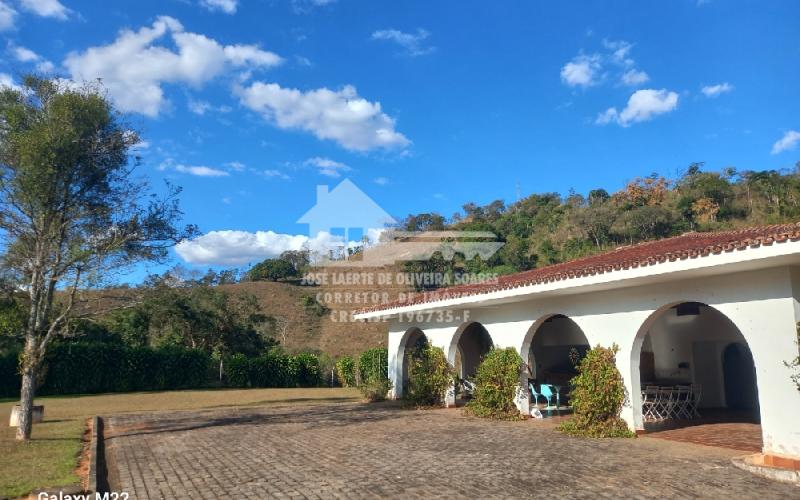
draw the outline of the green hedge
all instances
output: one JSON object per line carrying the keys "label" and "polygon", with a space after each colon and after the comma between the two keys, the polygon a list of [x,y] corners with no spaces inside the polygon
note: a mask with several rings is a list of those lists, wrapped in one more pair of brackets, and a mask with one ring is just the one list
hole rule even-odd
{"label": "green hedge", "polygon": [[359,358],[357,370],[359,377],[359,383],[364,383],[370,380],[388,378],[388,352],[386,348],[373,348],[362,352]]}
{"label": "green hedge", "polygon": [[381,401],[385,399],[389,390],[391,390],[392,385],[388,377],[388,352],[386,348],[374,348],[363,352],[359,357],[357,370],[359,375],[358,388],[361,393],[369,401]]}
{"label": "green hedge", "polygon": [[18,397],[21,384],[21,379],[18,370],[18,360],[20,352],[18,349],[12,349],[7,351],[0,353],[0,397]]}
{"label": "green hedge", "polygon": [[[202,351],[175,347],[166,348],[132,347],[112,344],[76,342],[52,344],[48,350],[43,369],[40,375],[41,384],[36,393],[40,395],[53,395],[183,389],[207,386],[209,382],[210,357]],[[0,395],[7,397],[19,396],[20,378],[17,367],[18,352],[10,351],[0,357]]]}
{"label": "green hedge", "polygon": [[336,362],[335,366],[337,379],[342,387],[356,387],[356,375],[355,360],[350,356],[341,356]]}
{"label": "green hedge", "polygon": [[[158,348],[129,346],[92,342],[72,342],[51,345],[46,356],[46,362],[41,373],[42,384],[37,391],[37,395],[56,395],[200,388],[210,386],[216,378],[216,364],[204,351],[173,347]],[[316,355],[306,353],[290,356],[274,350],[260,357],[248,358],[240,354],[229,357],[223,365],[227,385],[233,387],[316,387],[322,384],[320,361]],[[21,382],[18,370],[18,349],[0,353],[0,397],[18,397]]]}
{"label": "green hedge", "polygon": [[234,387],[313,387],[320,386],[322,381],[319,359],[316,355],[307,353],[299,354],[295,356],[287,355],[277,351],[272,351],[267,354],[259,357],[249,358],[239,354],[230,357],[226,363],[225,373],[227,385]]}

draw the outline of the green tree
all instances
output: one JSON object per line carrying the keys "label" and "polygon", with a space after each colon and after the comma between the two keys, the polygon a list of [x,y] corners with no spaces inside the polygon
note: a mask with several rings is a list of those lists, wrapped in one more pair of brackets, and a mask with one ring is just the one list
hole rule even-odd
{"label": "green tree", "polygon": [[[57,81],[26,77],[21,90],[6,88],[0,91],[0,227],[5,247],[4,263],[27,288],[29,304],[24,333],[25,344],[20,367],[22,376],[20,424],[17,430],[17,440],[28,441],[31,434],[31,415],[36,378],[49,344],[70,322],[78,289],[98,282],[114,270],[142,261],[161,261],[167,257],[169,247],[194,232],[194,228],[179,229],[175,225],[181,214],[177,201],[178,190],[169,186],[163,198],[152,196],[146,183],[134,179],[128,150],[138,142],[138,136],[123,123],[99,88],[89,86],[77,89]],[[63,300],[56,300],[56,290],[64,288]]]}
{"label": "green tree", "polygon": [[253,266],[248,273],[248,276],[251,281],[277,281],[292,278],[298,276],[298,271],[288,260],[280,259],[267,259]]}

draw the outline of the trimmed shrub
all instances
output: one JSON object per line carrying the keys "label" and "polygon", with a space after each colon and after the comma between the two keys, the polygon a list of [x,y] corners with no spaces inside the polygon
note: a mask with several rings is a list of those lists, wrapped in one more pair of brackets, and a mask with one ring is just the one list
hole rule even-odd
{"label": "trimmed shrub", "polygon": [[385,399],[388,392],[391,388],[391,383],[388,378],[388,352],[386,348],[375,348],[365,351],[360,355],[357,370],[359,376],[358,387],[364,397],[370,402],[381,401]]}
{"label": "trimmed shrub", "polygon": [[308,353],[300,354],[296,356],[287,355],[277,350],[273,350],[262,356],[247,359],[244,355],[238,354],[230,357],[226,364],[227,385],[234,387],[257,387],[262,388],[285,387],[315,387],[320,385],[321,378],[318,359],[316,355]]}
{"label": "trimmed shrub", "polygon": [[516,389],[519,384],[520,372],[523,360],[514,348],[506,348],[504,349],[492,349],[486,356],[478,368],[475,381],[476,387],[473,398],[468,404],[466,408],[467,413],[480,417],[508,420],[515,420],[521,418],[518,410],[514,403]]}
{"label": "trimmed shrub", "polygon": [[371,379],[383,377],[388,377],[388,350],[385,348],[374,348],[364,351],[359,357],[357,370],[358,374],[358,383],[363,383]]}
{"label": "trimmed shrub", "polygon": [[344,387],[356,387],[356,364],[354,359],[350,356],[342,356],[337,360],[335,365],[336,373],[339,383]]}
{"label": "trimmed shrub", "polygon": [[21,378],[18,370],[19,356],[21,351],[17,349],[4,350],[0,355],[0,397],[18,397],[21,385]]}
{"label": "trimmed shrub", "polygon": [[320,385],[322,379],[320,369],[320,361],[317,355],[309,353],[301,353],[294,357],[297,364],[296,381],[298,387],[316,387]]}
{"label": "trimmed shrub", "polygon": [[579,374],[570,381],[572,389],[570,398],[574,413],[574,417],[558,426],[561,432],[571,435],[597,438],[610,437],[632,437],[636,435],[629,430],[626,422],[620,418],[620,413],[627,400],[627,394],[622,377],[615,364],[615,356],[619,349],[615,343],[610,349],[599,345],[588,351],[578,366]]}
{"label": "trimmed shrub", "polygon": [[444,352],[441,348],[432,346],[427,343],[423,346],[416,349],[411,353],[409,361],[409,381],[408,390],[405,399],[410,403],[416,406],[439,406],[443,405],[446,392],[453,382],[455,373],[453,369],[448,363]]}
{"label": "trimmed shrub", "polygon": [[228,358],[224,365],[224,372],[226,384],[231,387],[248,387],[250,378],[250,364],[248,358],[242,354],[235,354]]}
{"label": "trimmed shrub", "polygon": [[[207,387],[216,382],[218,365],[205,351],[172,346],[158,348],[129,346],[94,342],[61,342],[50,345],[43,370],[42,383],[36,394],[78,394],[185,389]],[[316,355],[307,352],[292,357],[274,349],[261,357],[249,358],[240,353],[227,357],[224,364],[225,385],[232,387],[315,387],[321,384],[320,360]],[[18,397],[20,388],[20,377],[18,371],[19,350],[11,349],[0,354],[0,397]]]}
{"label": "trimmed shrub", "polygon": [[372,378],[362,382],[358,387],[359,390],[367,401],[372,402],[384,401],[392,387],[392,385],[387,376],[384,377]]}
{"label": "trimmed shrub", "polygon": [[39,394],[70,394],[180,389],[203,387],[209,382],[210,357],[204,351],[174,347],[156,348],[144,347],[129,347],[111,344],[74,342],[53,344],[48,351],[46,358],[46,371]]}

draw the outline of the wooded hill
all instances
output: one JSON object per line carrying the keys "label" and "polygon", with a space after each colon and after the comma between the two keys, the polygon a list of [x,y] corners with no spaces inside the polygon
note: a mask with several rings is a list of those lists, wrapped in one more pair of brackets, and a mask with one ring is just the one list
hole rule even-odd
{"label": "wooded hill", "polygon": [[[432,259],[371,271],[378,272],[441,272],[452,276],[470,272],[505,274],[560,262],[628,244],[680,234],[689,231],[708,231],[800,220],[800,177],[794,172],[737,172],[731,168],[720,172],[703,172],[701,164],[693,164],[674,182],[657,175],[634,179],[614,194],[598,188],[585,195],[573,192],[563,197],[557,193],[533,194],[507,206],[501,199],[482,206],[468,202],[460,212],[448,218],[436,213],[411,214],[400,223],[400,229],[411,231],[465,230],[493,232],[506,245],[488,260],[466,259],[460,254],[447,261],[436,253]],[[123,342],[134,345],[181,345],[215,351],[257,353],[273,342],[289,352],[309,351],[334,356],[356,354],[368,348],[386,345],[386,324],[349,321],[346,313],[371,305],[360,299],[348,299],[346,294],[385,293],[389,301],[410,290],[408,285],[352,284],[333,281],[317,286],[302,285],[300,278],[308,269],[307,258],[295,252],[259,263],[243,274],[235,270],[212,272],[186,281],[165,275],[141,287],[93,292],[83,304],[95,312],[113,308],[110,297],[119,303],[138,294],[150,297],[137,305],[92,322],[106,329],[101,334],[83,325],[89,336],[119,336]],[[313,269],[315,273],[343,274],[364,272],[364,268],[333,267]]]}
{"label": "wooded hill", "polygon": [[465,204],[462,211],[449,218],[433,213],[412,214],[403,221],[402,228],[407,231],[436,230],[492,231],[506,246],[485,262],[477,258],[467,261],[457,256],[451,263],[437,257],[427,262],[409,263],[406,268],[413,271],[434,271],[455,273],[488,271],[505,274],[565,261],[629,244],[677,235],[691,231],[710,231],[800,220],[800,161],[796,169],[789,172],[771,171],[737,171],[730,167],[720,172],[703,171],[701,163],[691,164],[677,180],[670,180],[656,174],[631,180],[623,189],[610,194],[603,188],[593,189],[585,195],[571,191],[566,197],[556,193],[533,194],[508,205],[501,199],[482,206],[472,203]]}

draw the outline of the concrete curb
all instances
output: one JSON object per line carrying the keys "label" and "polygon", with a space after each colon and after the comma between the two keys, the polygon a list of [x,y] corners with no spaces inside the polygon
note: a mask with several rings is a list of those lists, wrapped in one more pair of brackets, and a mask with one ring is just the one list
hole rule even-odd
{"label": "concrete curb", "polygon": [[792,483],[796,485],[800,486],[800,471],[772,467],[758,464],[757,459],[761,457],[761,454],[756,454],[737,457],[731,459],[734,466],[741,469],[762,477],[782,482]]}
{"label": "concrete curb", "polygon": [[92,420],[92,427],[90,449],[90,459],[88,475],[88,481],[87,488],[89,493],[97,492],[98,459],[99,453],[99,443],[103,421],[99,416],[94,416]]}

